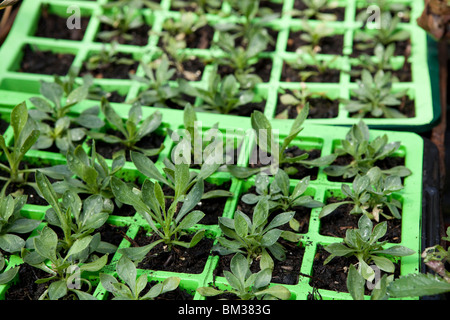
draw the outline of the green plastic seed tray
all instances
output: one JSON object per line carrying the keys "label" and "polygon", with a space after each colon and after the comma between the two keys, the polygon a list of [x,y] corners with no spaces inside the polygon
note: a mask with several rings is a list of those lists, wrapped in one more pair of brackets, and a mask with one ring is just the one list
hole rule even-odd
{"label": "green plastic seed tray", "polygon": [[[285,62],[296,60],[298,55],[291,46],[290,42],[294,39],[291,35],[302,31],[304,27],[300,18],[291,14],[295,0],[275,1],[282,5],[282,14],[268,25],[277,35],[273,51],[263,52],[259,58],[264,59],[263,65],[270,69],[266,79],[256,87],[258,101],[262,101],[264,105],[264,112],[269,119],[289,125],[293,119],[276,119],[279,105],[279,94],[290,89],[299,90],[305,85],[310,92],[324,92],[337,103],[331,115],[307,118],[306,124],[352,125],[359,120],[351,117],[340,99],[348,99],[357,85],[348,73],[355,59],[353,55],[355,34],[361,27],[361,23],[355,20],[357,13],[366,8],[363,1],[354,0],[337,2],[342,9],[342,19],[327,23],[341,39],[336,65],[343,67],[336,82],[304,83],[288,81],[283,76]],[[103,44],[96,38],[100,28],[99,15],[106,11],[102,7],[108,0],[88,1],[70,1],[70,8],[79,8],[81,16],[89,20],[83,27],[82,39],[75,40],[47,38],[36,35],[43,6],[47,6],[49,13],[53,13],[67,19],[76,11],[68,10],[69,5],[67,1],[59,0],[25,0],[19,12],[9,36],[0,50],[3,60],[0,66],[0,94],[8,104],[7,92],[30,93],[39,93],[39,80],[52,80],[52,74],[45,74],[24,72],[22,67],[25,51],[46,51],[42,63],[51,58],[50,53],[60,55],[58,63],[61,75],[65,75],[71,67],[81,68],[90,55],[103,49]],[[372,128],[402,130],[421,132],[429,130],[440,117],[440,110],[434,78],[436,78],[437,60],[433,58],[435,43],[431,41],[427,43],[427,33],[417,26],[415,20],[423,11],[423,0],[398,0],[409,8],[409,19],[403,19],[397,28],[410,32],[411,54],[393,57],[392,66],[402,66],[406,59],[411,65],[411,80],[393,83],[393,91],[407,89],[407,96],[414,102],[413,115],[405,118],[365,118],[366,123]],[[161,0],[160,10],[144,9],[144,18],[150,29],[148,40],[145,44],[122,44],[117,46],[117,51],[145,61],[151,61],[158,44],[164,21],[168,19],[178,20],[181,12],[174,8],[170,0]],[[137,81],[129,79],[112,79],[103,77],[95,80],[95,84],[107,91],[117,91],[122,97],[123,101],[129,101],[136,97],[142,87]],[[238,22],[240,18],[234,14],[230,5],[225,0],[219,13],[206,13],[209,26],[225,22]],[[213,44],[205,49],[185,49],[186,53],[206,59],[224,54]],[[213,65],[207,64],[199,77],[193,81],[195,86],[206,87],[208,77],[212,75]],[[239,116],[231,115],[213,114],[208,124],[224,118],[232,117],[234,122],[241,121]],[[335,55],[326,52],[319,52],[319,59],[330,59]],[[308,23],[315,28],[322,22],[311,18]],[[140,66],[131,71],[142,77],[143,71]],[[214,32],[212,41],[218,41],[218,32]],[[200,106],[201,102],[198,98],[195,105]],[[181,118],[181,109],[177,118]]]}

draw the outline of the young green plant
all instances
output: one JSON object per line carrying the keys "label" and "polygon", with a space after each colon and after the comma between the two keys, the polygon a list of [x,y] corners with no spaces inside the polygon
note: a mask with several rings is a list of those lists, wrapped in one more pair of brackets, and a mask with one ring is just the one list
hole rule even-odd
{"label": "young green plant", "polygon": [[330,254],[324,262],[324,266],[336,257],[356,257],[358,261],[358,270],[366,280],[372,280],[375,275],[375,269],[369,264],[373,264],[382,271],[389,273],[394,273],[395,269],[395,264],[387,256],[395,258],[412,255],[414,251],[402,245],[394,245],[384,249],[387,241],[377,241],[387,233],[387,222],[383,221],[373,226],[372,220],[366,215],[362,215],[359,220],[357,229],[347,229],[343,242],[337,242],[327,245],[325,248]]}
{"label": "young green plant", "polygon": [[272,285],[270,284],[272,277],[272,270],[267,268],[256,273],[251,272],[248,260],[241,254],[236,253],[231,260],[230,267],[231,271],[225,270],[224,275],[230,287],[223,290],[210,287],[201,287],[197,288],[197,292],[203,296],[208,297],[212,297],[227,293],[235,295],[241,300],[288,300],[291,296],[291,292],[285,287],[281,285]]}

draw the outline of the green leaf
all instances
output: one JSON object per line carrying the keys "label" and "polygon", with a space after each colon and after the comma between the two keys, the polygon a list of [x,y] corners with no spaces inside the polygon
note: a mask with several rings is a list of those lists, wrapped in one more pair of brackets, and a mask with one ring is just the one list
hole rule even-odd
{"label": "green leaf", "polygon": [[48,293],[50,300],[58,300],[63,297],[67,295],[68,290],[67,289],[67,285],[65,280],[60,280],[51,283],[48,290]]}
{"label": "green leaf", "polygon": [[238,236],[242,238],[244,238],[248,235],[249,227],[246,220],[243,215],[244,214],[239,211],[236,211],[234,219],[234,224],[235,230]]}
{"label": "green leaf", "polygon": [[0,285],[6,284],[13,280],[16,276],[18,273],[20,267],[18,266],[17,266],[10,269],[9,269],[2,273],[0,273]]}
{"label": "green leaf", "polygon": [[436,275],[430,274],[424,274],[420,273],[418,274],[410,274],[402,276],[398,279],[390,283],[388,287],[388,291],[391,296],[399,298],[405,297],[428,296],[443,294],[443,293],[450,292],[450,284],[441,278]]}
{"label": "green leaf", "polygon": [[209,287],[199,287],[198,289],[197,287],[197,292],[201,295],[205,297],[211,297],[219,295],[223,293],[222,291]]}
{"label": "green leaf", "polygon": [[348,273],[347,278],[347,288],[349,292],[354,300],[364,300],[364,296],[365,284],[366,280],[364,279],[356,268],[353,264],[350,264]]}
{"label": "green leaf", "polygon": [[83,251],[84,250],[88,247],[92,240],[92,236],[86,236],[86,237],[79,239],[78,239],[73,243],[68,252],[66,256],[66,259],[71,256],[76,255]]}
{"label": "green leaf", "polygon": [[4,250],[4,251],[12,253],[20,251],[25,245],[25,241],[20,237],[16,235],[10,234],[2,234],[4,235],[0,235],[0,249]]}
{"label": "green leaf", "polygon": [[146,156],[141,153],[136,152],[132,151],[130,154],[131,159],[134,164],[139,172],[140,172],[146,176],[151,179],[155,179],[156,180],[167,185],[171,185],[170,184],[164,177],[160,172],[155,165],[153,161],[152,161]]}
{"label": "green leaf", "polygon": [[57,261],[56,253],[58,242],[58,237],[56,233],[49,227],[44,227],[39,236],[33,238],[34,246],[37,252],[43,257],[53,262]]}

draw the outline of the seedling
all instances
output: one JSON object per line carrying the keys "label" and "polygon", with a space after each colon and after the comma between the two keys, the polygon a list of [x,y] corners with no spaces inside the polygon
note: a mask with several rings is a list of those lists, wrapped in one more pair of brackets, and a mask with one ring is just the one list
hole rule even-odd
{"label": "seedling", "polygon": [[257,62],[259,54],[263,52],[267,45],[267,40],[263,37],[259,35],[255,35],[249,39],[249,44],[247,49],[240,46],[236,46],[234,37],[227,33],[220,33],[217,43],[218,47],[223,51],[223,55],[217,56],[213,58],[213,62],[219,65],[228,66],[233,70],[236,77],[241,84],[243,88],[251,88],[257,83],[262,82],[261,78],[255,73],[254,64]]}
{"label": "seedling", "polygon": [[275,44],[274,40],[267,30],[267,24],[279,17],[277,13],[266,14],[261,18],[255,18],[259,10],[259,1],[245,0],[242,1],[235,1],[233,4],[236,10],[241,13],[242,22],[240,21],[236,23],[219,23],[214,26],[216,30],[222,33],[223,32],[231,34],[234,39],[241,38],[243,47],[251,46],[251,38],[258,37],[265,40],[266,44]]}
{"label": "seedling", "polygon": [[[318,218],[322,218],[332,213],[339,207],[345,204],[351,204],[353,207],[349,214],[364,214],[378,222],[381,216],[390,219],[401,219],[399,209],[401,209],[401,202],[393,197],[393,193],[402,190],[403,186],[400,178],[392,175],[388,176],[384,176],[378,167],[373,167],[364,175],[357,175],[353,181],[352,188],[346,184],[342,184],[341,191],[349,200],[342,201],[324,206]],[[390,211],[385,211],[386,208]]]}
{"label": "seedling", "polygon": [[[285,212],[290,210],[294,210],[297,207],[317,208],[323,206],[323,203],[315,200],[309,195],[305,195],[310,180],[309,176],[302,179],[297,183],[291,193],[290,179],[288,175],[285,171],[280,169],[275,175],[273,180],[271,183],[269,176],[263,173],[258,174],[255,178],[255,183],[256,193],[247,193],[242,196],[242,201],[247,204],[254,205],[264,198],[268,199],[269,208],[270,212],[279,211]],[[290,227],[295,231],[299,231],[299,222],[293,217],[289,222]]]}
{"label": "seedling", "polygon": [[[50,277],[37,280],[37,283],[45,283],[50,282],[48,287],[39,298],[39,300],[49,299],[50,300],[59,300],[71,294],[75,294],[80,300],[97,300],[90,293],[92,290],[92,285],[90,281],[80,276],[85,272],[95,272],[100,270],[107,264],[107,255],[93,259],[89,246],[93,244],[93,237],[85,237],[75,240],[70,248],[64,252],[60,252],[58,245],[58,236],[50,227],[45,226],[38,236],[33,238],[33,243],[35,251],[24,250],[22,254],[24,262],[34,267],[42,270],[50,274]],[[81,284],[87,285],[87,289],[81,290]]]}
{"label": "seedling", "polygon": [[[63,239],[59,240],[59,246],[66,250],[72,250],[72,247],[76,246],[77,241],[87,242],[90,252],[96,251],[102,253],[114,253],[117,248],[113,245],[100,240],[100,233],[92,234],[106,222],[112,210],[110,206],[106,204],[101,196],[97,195],[90,196],[83,201],[80,198],[77,193],[71,190],[67,190],[62,194],[61,201],[58,200],[58,196],[48,178],[38,170],[36,176],[37,185],[42,196],[48,203],[51,207],[46,211],[45,220],[51,225],[61,229],[63,233]],[[80,254],[84,254],[80,249]]]}
{"label": "seedling", "polygon": [[322,22],[315,26],[313,26],[303,19],[302,24],[302,32],[300,36],[301,40],[302,40],[308,44],[300,47],[300,48],[310,50],[317,52],[321,52],[321,44],[322,40],[326,37],[332,36],[334,33],[334,29],[328,26],[327,22]]}
{"label": "seedling", "polygon": [[187,102],[182,97],[182,92],[178,85],[171,85],[170,82],[172,77],[178,71],[174,68],[171,68],[169,60],[165,54],[161,58],[148,64],[146,63],[141,63],[142,70],[144,71],[144,77],[133,75],[131,77],[132,79],[142,83],[145,87],[134,100],[129,101],[129,103],[139,102],[141,105],[152,106],[160,108],[165,108],[170,107],[174,104],[178,106],[184,106]]}
{"label": "seedling", "polygon": [[[17,234],[26,234],[36,229],[42,221],[39,220],[29,219],[22,216],[21,211],[27,200],[27,195],[22,195],[15,197],[11,195],[6,196],[2,195],[0,197],[0,249],[5,252],[12,253],[18,253],[25,245],[25,240]],[[0,274],[0,283],[2,282],[1,279],[2,276]],[[2,268],[0,262],[0,271]]]}
{"label": "seedling", "polygon": [[[172,139],[177,142],[171,154],[172,163],[188,163],[192,167],[196,165],[202,166],[203,164],[214,165],[210,168],[217,171],[224,163],[234,163],[235,158],[234,151],[235,151],[234,138],[223,139],[223,134],[218,130],[219,123],[215,124],[202,135],[201,129],[197,120],[197,115],[193,105],[187,104],[184,110],[183,117],[184,129],[181,135],[176,132],[171,132]],[[233,154],[230,160],[231,151]]]}
{"label": "seedling", "polygon": [[[158,182],[153,182],[150,180],[145,180],[140,191],[131,187],[121,180],[115,177],[111,180],[114,196],[123,203],[133,206],[138,213],[141,214],[151,229],[159,239],[143,247],[136,247],[126,248],[122,250],[124,254],[128,255],[131,260],[141,260],[152,248],[160,243],[167,244],[167,250],[171,251],[173,247],[180,246],[187,248],[192,248],[204,237],[205,230],[198,230],[193,236],[189,242],[184,241],[180,238],[186,234],[186,230],[193,227],[204,217],[204,213],[198,210],[193,210],[203,196],[204,186],[204,181],[200,178],[186,194],[186,186],[189,182],[189,169],[187,165],[177,165],[174,175],[175,187],[175,194],[173,200],[167,208],[166,205],[166,199],[163,190]],[[177,207],[180,203],[181,208]]]}
{"label": "seedling", "polygon": [[401,29],[398,25],[401,19],[397,16],[392,17],[391,12],[382,12],[380,18],[380,28],[376,28],[376,32],[372,33],[369,31],[361,31],[356,33],[354,39],[356,42],[355,47],[361,50],[365,50],[367,49],[374,48],[375,45],[380,44],[386,46],[392,43],[394,43],[408,40],[411,37],[409,31]]}
{"label": "seedling", "polygon": [[120,133],[122,136],[95,131],[89,131],[88,134],[93,140],[100,140],[110,144],[119,144],[123,145],[126,151],[134,150],[142,153],[150,157],[157,155],[164,149],[164,144],[162,144],[157,148],[146,149],[138,146],[138,143],[152,134],[156,134],[155,131],[162,125],[162,114],[157,110],[143,119],[142,108],[139,103],[134,103],[128,111],[128,117],[124,120],[114,109],[106,98],[102,98],[101,103],[101,108],[102,112],[105,116],[106,121],[109,126]]}
{"label": "seedling", "polygon": [[375,270],[369,265],[372,263],[381,270],[388,273],[393,273],[395,270],[395,264],[385,255],[396,258],[414,254],[414,251],[402,245],[395,245],[385,249],[384,247],[387,241],[377,242],[387,233],[387,222],[383,221],[374,226],[371,219],[366,215],[362,215],[358,222],[358,229],[347,229],[343,243],[333,243],[325,247],[325,250],[329,252],[330,256],[324,261],[324,265],[328,263],[335,257],[350,257],[355,256],[358,260],[358,270],[366,280],[372,280],[375,275]]}
{"label": "seedling", "polygon": [[169,277],[162,282],[158,283],[150,288],[143,296],[142,294],[148,283],[148,274],[143,274],[137,278],[137,272],[135,264],[125,256],[121,256],[116,266],[116,271],[118,276],[124,283],[118,281],[116,278],[109,274],[100,273],[100,282],[105,290],[113,294],[113,300],[153,300],[162,294],[172,291],[178,288],[180,281],[180,277]]}
{"label": "seedling", "polygon": [[[344,178],[351,178],[355,176],[359,173],[366,174],[372,168],[376,166],[376,162],[394,155],[401,145],[401,141],[393,142],[388,142],[388,135],[378,136],[371,140],[368,126],[361,120],[358,124],[353,125],[346,135],[345,139],[341,140],[341,147],[336,148],[335,153],[336,156],[350,155],[353,159],[348,165],[331,165],[324,168],[324,172],[328,175],[333,176],[341,176]],[[411,174],[410,170],[404,166],[396,166],[396,167],[381,170],[383,175],[392,175],[400,177],[405,177]]]}
{"label": "seedling", "polygon": [[281,143],[276,140],[275,135],[270,122],[262,112],[258,111],[254,111],[251,116],[251,121],[252,127],[255,132],[256,139],[256,143],[259,149],[258,154],[264,153],[268,156],[269,164],[264,164],[259,168],[242,167],[234,165],[227,165],[228,169],[236,178],[245,179],[255,174],[268,171],[272,174],[276,174],[278,169],[282,168],[291,175],[297,172],[295,168],[289,165],[300,164],[306,167],[317,167],[326,166],[332,163],[336,158],[337,154],[331,154],[314,159],[308,160],[309,154],[306,152],[299,156],[293,157],[286,156],[285,150],[289,147],[291,143],[299,134],[303,129],[302,125],[309,112],[309,106],[307,103],[297,117],[291,127],[289,134],[285,137]]}
{"label": "seedling", "polygon": [[[354,265],[350,265],[348,272],[347,279],[347,288],[353,300],[365,300],[365,285],[367,281],[359,272]],[[393,281],[393,275],[389,275],[385,274],[378,281],[372,291],[370,296],[370,300],[389,300],[388,289],[389,284]]]}
{"label": "seedling", "polygon": [[131,58],[126,58],[121,56],[117,51],[117,42],[113,41],[110,47],[103,46],[101,50],[98,52],[90,55],[88,59],[85,63],[85,66],[88,71],[107,69],[108,68],[115,65],[133,65],[135,62],[135,60]]}
{"label": "seedling", "polygon": [[185,41],[187,37],[194,33],[201,28],[207,25],[208,23],[206,15],[197,15],[192,12],[182,12],[177,20],[170,18],[166,20],[162,23],[162,34],[175,38],[175,40],[180,41]]}
{"label": "seedling", "polygon": [[[206,161],[202,165],[199,171],[195,171],[189,168],[188,164],[183,162],[175,163],[175,164],[166,158],[163,162],[165,166],[163,169],[165,176],[161,173],[155,163],[143,154],[136,152],[131,152],[131,160],[138,170],[140,172],[146,177],[164,185],[173,190],[175,194],[174,199],[180,198],[184,198],[188,192],[194,185],[206,179],[216,172],[221,163],[217,163],[213,161]],[[228,197],[233,195],[229,191],[221,190],[213,190],[202,194],[202,199],[218,197]],[[178,181],[176,177],[182,175],[187,179],[185,179]],[[166,199],[172,196],[166,195]]]}
{"label": "seedling", "polygon": [[111,188],[110,181],[113,176],[122,169],[125,163],[125,157],[122,153],[113,157],[111,168],[110,168],[103,157],[95,151],[95,140],[92,145],[90,158],[82,146],[78,146],[73,150],[69,150],[66,157],[68,170],[76,177],[67,177],[62,181],[57,181],[53,183],[53,187],[56,193],[61,195],[70,190],[71,191],[78,194],[97,195],[103,199],[108,206],[113,207],[113,194]]}
{"label": "seedling", "polygon": [[230,265],[231,272],[226,270],[224,271],[224,275],[230,287],[230,289],[221,290],[210,287],[200,287],[196,289],[202,296],[209,297],[216,296],[227,293],[235,295],[242,300],[288,300],[291,296],[290,291],[285,287],[281,285],[271,285],[270,282],[272,278],[272,270],[269,268],[262,270],[256,273],[251,272],[248,261],[242,254],[238,253],[232,258]]}
{"label": "seedling", "polygon": [[[310,77],[324,75],[332,70],[339,70],[335,65],[335,63],[340,56],[335,55],[330,59],[320,59],[317,52],[312,50],[307,47],[296,60],[290,61],[286,61],[286,64],[295,70],[298,70],[298,72],[301,82],[309,81],[308,80]],[[313,67],[317,70],[304,70],[308,67]]]}
{"label": "seedling", "polygon": [[361,74],[361,79],[357,79],[358,88],[351,90],[351,99],[342,99],[342,103],[344,103],[347,111],[351,113],[355,113],[354,117],[362,118],[369,114],[374,117],[378,118],[382,117],[391,118],[406,118],[407,116],[394,107],[401,106],[402,102],[401,99],[406,96],[407,90],[401,90],[397,92],[392,92],[392,85],[393,81],[391,72],[386,72],[379,70],[373,77],[367,69],[364,69]]}
{"label": "seedling", "polygon": [[115,6],[110,12],[100,15],[98,18],[100,22],[111,27],[112,30],[104,31],[100,31],[97,36],[104,41],[110,42],[114,40],[117,41],[121,38],[127,41],[133,40],[133,35],[129,32],[138,29],[145,24],[144,18],[138,7],[135,6],[135,2],[129,1],[128,5]]}
{"label": "seedling", "polygon": [[[356,65],[368,70],[372,74],[374,74],[381,70],[385,72],[391,72],[395,70],[392,64],[392,58],[394,54],[396,45],[393,43],[385,47],[385,46],[381,44],[377,44],[374,49],[374,55],[362,54],[358,57]],[[362,72],[363,71],[354,70],[350,72],[351,75],[360,77]]]}
{"label": "seedling", "polygon": [[43,97],[31,97],[30,102],[36,107],[28,111],[31,118],[35,120],[41,133],[33,149],[49,149],[54,143],[60,151],[65,154],[69,148],[74,148],[75,144],[81,142],[86,136],[85,132],[86,128],[98,128],[104,125],[103,121],[98,116],[98,107],[92,107],[85,110],[77,116],[69,116],[72,107],[85,100],[88,96],[90,87],[92,86],[92,76],[88,75],[83,77],[83,85],[75,87],[74,73],[71,73],[66,80],[56,77],[54,82],[47,82],[41,81],[40,92]]}
{"label": "seedling", "polygon": [[249,263],[258,259],[261,270],[268,268],[273,270],[274,264],[272,256],[279,261],[284,261],[286,258],[285,249],[279,241],[280,238],[296,243],[300,240],[300,236],[290,231],[286,231],[276,228],[287,223],[292,219],[295,213],[294,211],[278,213],[269,223],[269,204],[267,198],[263,198],[255,205],[252,219],[240,210],[236,210],[233,219],[225,217],[219,217],[219,225],[224,235],[218,237],[218,244],[214,246],[213,250],[218,252],[221,256],[233,253],[244,253]]}
{"label": "seedling", "polygon": [[233,111],[234,111],[240,107],[249,103],[254,99],[255,94],[253,88],[242,88],[241,85],[234,75],[227,75],[222,78],[217,69],[212,72],[208,82],[208,87],[205,89],[195,87],[186,82],[183,85],[183,91],[194,97],[199,97],[202,101],[200,108],[210,112],[224,114],[228,114]]}
{"label": "seedling", "polygon": [[295,109],[297,114],[300,114],[307,105],[310,106],[309,101],[311,98],[318,97],[323,97],[327,99],[326,92],[311,92],[308,88],[306,84],[302,82],[299,89],[290,90],[290,93],[283,93],[280,97],[280,102],[284,105],[288,107],[278,114],[276,116],[277,119],[289,119],[289,113],[290,109]]}
{"label": "seedling", "polygon": [[319,0],[303,0],[303,2],[307,7],[306,9],[300,10],[295,9],[291,11],[291,16],[298,17],[310,20],[315,19],[322,21],[333,21],[337,20],[336,14],[330,13],[325,13],[324,11],[335,9],[339,6],[337,1]]}

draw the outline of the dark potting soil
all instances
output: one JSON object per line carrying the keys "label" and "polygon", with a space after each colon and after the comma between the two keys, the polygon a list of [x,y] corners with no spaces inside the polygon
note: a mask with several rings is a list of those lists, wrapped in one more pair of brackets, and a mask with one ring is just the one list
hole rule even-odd
{"label": "dark potting soil", "polygon": [[[298,283],[302,261],[305,249],[301,246],[283,239],[278,241],[286,250],[286,259],[283,261],[274,260],[274,268],[272,274],[272,278],[271,282],[281,284],[290,285],[294,285]],[[230,262],[234,255],[233,253],[228,255],[224,255],[219,257],[218,263],[214,271],[214,275],[223,277],[223,271],[230,271]],[[251,273],[256,273],[260,271],[259,261],[254,260],[250,267]]]}
{"label": "dark potting soil", "polygon": [[[415,100],[410,98],[409,97],[405,95],[401,100],[401,104],[397,106],[391,106],[391,108],[393,108],[397,110],[406,116],[406,117],[411,118],[415,117]],[[367,113],[364,118],[375,118],[369,113]],[[355,112],[353,113],[349,113],[350,116],[353,117],[358,114]],[[387,118],[384,115],[383,118]]]}
{"label": "dark potting soil", "polygon": [[[376,161],[374,165],[378,167],[383,170],[389,169],[398,166],[405,166],[405,159],[402,157],[397,157],[391,156],[393,157],[386,157],[385,159]],[[338,156],[332,164],[333,165],[348,165],[353,161],[353,157],[347,154],[346,155]],[[339,177],[327,176],[329,181],[338,182],[343,182],[352,183],[355,178],[348,178],[344,179],[343,177]]]}
{"label": "dark potting soil", "polygon": [[[129,74],[135,74],[137,69],[139,65],[139,61],[135,61],[132,65],[125,64],[111,63],[107,65],[99,67],[94,70],[88,70],[84,62],[80,72],[80,77],[90,73],[96,78],[101,79],[105,78],[108,79],[128,79],[130,78]],[[120,52],[116,54],[116,58],[121,59],[123,58],[128,59],[133,59],[132,55],[130,54]]]}
{"label": "dark potting soil", "polygon": [[[191,49],[209,49],[211,45],[214,35],[215,31],[213,27],[208,24],[196,30],[195,32],[188,34],[184,40],[186,43],[186,48]],[[160,37],[158,43],[158,47],[163,47],[163,37]],[[165,31],[163,28],[163,32]]]}
{"label": "dark potting soil", "polygon": [[4,135],[3,134],[5,133],[9,126],[9,122],[5,120],[0,118],[0,134]]}
{"label": "dark potting soil", "polygon": [[28,45],[23,48],[24,55],[18,72],[33,73],[44,74],[49,75],[53,75],[66,76],[72,64],[75,57],[73,54],[55,53],[48,51],[42,51],[38,49],[33,49]]}
{"label": "dark potting soil", "polygon": [[[298,171],[294,174],[290,175],[290,179],[302,179],[307,176],[310,176],[310,179],[313,180],[317,179],[318,172],[318,168],[308,168],[300,164],[283,164],[281,168],[285,170],[290,167],[294,168]],[[293,157],[300,156],[306,152],[310,155],[307,159],[311,160],[314,159],[319,158],[321,154],[321,150],[315,149],[310,150],[306,151],[301,149],[296,146],[292,146],[285,149],[285,154],[289,157]],[[258,154],[259,147],[253,150],[251,158],[250,157],[249,167],[254,168],[260,168],[265,166],[268,164],[262,164]],[[270,157],[270,155],[267,156]]]}
{"label": "dark potting soil", "polygon": [[[334,237],[345,238],[346,230],[351,229],[357,229],[359,220],[362,215],[349,214],[353,207],[351,204],[344,204],[336,209],[334,212],[320,219],[320,224],[319,233],[322,235]],[[387,241],[391,243],[401,243],[401,219],[393,219],[387,220],[380,216],[380,222],[387,221],[387,232],[385,236],[378,241]],[[344,200],[333,197],[327,199],[327,204],[343,201]],[[390,214],[388,207],[384,209],[386,213]],[[373,220],[374,226],[378,223],[374,221]]]}
{"label": "dark potting soil", "polygon": [[261,101],[259,102],[253,102],[240,106],[236,109],[230,112],[229,114],[232,115],[236,115],[244,117],[250,117],[251,115],[255,110],[259,111],[264,112],[266,101]]}
{"label": "dark potting soil", "polygon": [[67,26],[67,17],[62,17],[55,14],[49,12],[47,7],[45,5],[42,9],[41,17],[40,18],[35,36],[49,38],[70,40],[81,41],[83,38],[90,19],[89,17],[80,17],[80,29],[75,28],[70,30]]}
{"label": "dark potting soil", "polygon": [[[256,71],[252,72],[257,75],[261,78],[263,82],[269,82],[270,80],[272,68],[272,59],[268,58],[260,58],[252,67]],[[234,74],[234,70],[230,67],[225,65],[219,65],[217,72],[221,75],[222,79],[225,75]]]}
{"label": "dark potting soil", "polygon": [[37,268],[31,266],[23,262],[20,266],[18,274],[19,282],[11,286],[7,291],[5,295],[5,300],[27,300],[32,301],[37,300],[44,292],[48,288],[49,283],[39,284],[34,283],[39,279],[47,278],[51,276],[44,271]]}
{"label": "dark potting soil", "polygon": [[[203,270],[210,253],[214,240],[205,237],[192,248],[186,248],[178,246],[169,251],[166,245],[163,243],[156,245],[138,265],[137,267],[141,269],[188,273],[195,274],[200,274]],[[148,236],[145,231],[146,230],[141,229],[134,239],[135,245],[144,246],[159,239],[157,236]],[[193,235],[185,235],[179,240],[189,242],[192,236]]]}
{"label": "dark potting soil", "polygon": [[[23,185],[15,183],[10,183],[7,187],[5,191],[6,195],[18,192],[24,195],[27,195],[27,204],[31,204],[38,205],[47,206],[48,204],[45,199],[42,198],[32,186],[28,185]],[[22,161],[20,165],[18,169],[33,168],[36,166],[31,165],[25,161]],[[27,180],[29,182],[35,182],[35,177],[34,173],[29,173]],[[0,190],[2,189],[6,182],[0,179]],[[4,171],[0,171],[1,176],[8,177]],[[2,163],[8,166],[8,164],[2,161]],[[52,179],[48,179],[52,182]]]}
{"label": "dark potting soil", "polygon": [[[333,9],[329,9],[321,10],[320,13],[333,14],[336,16],[336,21],[343,21],[345,18],[345,7],[337,7]],[[304,10],[308,8],[308,7],[304,2],[303,0],[295,0],[293,8],[297,10]],[[319,19],[315,16],[308,18],[311,19]]]}
{"label": "dark potting soil", "polygon": [[108,243],[112,244],[118,247],[124,238],[126,238],[126,233],[128,229],[128,226],[119,226],[108,223],[106,223],[95,231],[99,232],[101,235],[101,240]]}
{"label": "dark potting soil", "polygon": [[117,91],[112,91],[107,93],[106,97],[109,102],[120,103],[121,103],[125,102],[126,98],[126,95],[122,95]]}
{"label": "dark potting soil", "polygon": [[[270,10],[271,13],[276,13],[281,14],[282,12],[283,6],[283,2],[267,1],[261,1],[259,5],[259,12],[265,12],[269,10]],[[257,16],[259,16],[258,13]]]}
{"label": "dark potting soil", "polygon": [[170,80],[174,81],[181,78],[190,81],[200,81],[202,77],[205,67],[205,63],[198,57],[192,56],[182,62],[182,66],[183,70],[177,70]]}
{"label": "dark potting soil", "polygon": [[[101,39],[97,34],[96,41],[106,43],[110,43],[116,40],[119,44],[139,46],[144,46],[148,44],[149,34],[151,27],[144,23],[141,27],[128,31],[127,34],[132,36],[131,40],[125,39],[122,35],[118,35],[110,39],[106,40]],[[99,32],[107,32],[116,30],[112,26],[101,23],[100,26]]]}
{"label": "dark potting soil", "polygon": [[[130,149],[128,149],[123,145],[119,143],[112,144],[105,142],[101,140],[96,140],[96,152],[103,156],[104,158],[108,159],[112,159],[114,154],[119,151],[125,150],[126,161],[131,161],[130,154]],[[136,146],[141,148],[148,149],[159,148],[164,141],[165,137],[166,136],[154,133],[145,137],[138,142]],[[109,128],[106,132],[108,134],[117,136],[123,138],[123,135],[118,131]],[[150,157],[151,160],[155,162],[158,158],[157,154],[156,156]],[[92,140],[88,140],[88,145],[92,145]]]}
{"label": "dark potting soil", "polygon": [[[342,55],[343,49],[343,42],[344,36],[339,34],[335,35],[322,38],[319,44],[319,54],[327,54]],[[303,31],[291,31],[289,35],[289,39],[288,39],[286,51],[295,52],[299,48],[303,46],[311,45],[300,38]]]}
{"label": "dark potting soil", "polygon": [[[339,111],[339,100],[333,100],[323,97],[318,97],[316,98],[308,98],[307,100],[310,105],[309,113],[307,119],[337,118]],[[288,106],[281,103],[280,99],[281,93],[278,96],[278,101],[276,111],[276,117],[288,108],[288,119],[294,119],[298,116],[298,112],[296,106]]]}
{"label": "dark potting soil", "polygon": [[309,82],[316,83],[338,83],[340,80],[340,71],[337,69],[328,69],[323,73],[316,74],[311,76],[304,80],[303,81],[301,77],[300,72],[318,72],[318,68],[312,65],[308,66],[303,69],[299,70],[294,68],[285,62],[284,62],[280,80],[284,82],[300,82],[311,83]]}
{"label": "dark potting soil", "polygon": [[[330,262],[325,265],[323,263],[330,253],[325,250],[322,245],[318,245],[317,251],[314,260],[312,273],[310,283],[311,286],[318,289],[332,290],[338,292],[348,292],[346,282],[349,265],[358,263],[356,257],[334,257]],[[396,268],[393,276],[397,279],[400,274],[400,268],[396,263]],[[370,296],[370,291],[366,287],[365,294]],[[385,273],[381,272],[381,276]]]}

